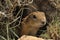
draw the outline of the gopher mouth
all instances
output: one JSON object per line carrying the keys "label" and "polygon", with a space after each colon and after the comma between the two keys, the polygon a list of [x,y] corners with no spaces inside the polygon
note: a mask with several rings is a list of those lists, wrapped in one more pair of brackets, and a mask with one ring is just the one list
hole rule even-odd
{"label": "gopher mouth", "polygon": [[47,22],[44,26],[40,27],[36,34],[36,35],[38,38],[40,34],[41,35],[43,33],[45,33],[43,32],[47,30],[48,23]]}

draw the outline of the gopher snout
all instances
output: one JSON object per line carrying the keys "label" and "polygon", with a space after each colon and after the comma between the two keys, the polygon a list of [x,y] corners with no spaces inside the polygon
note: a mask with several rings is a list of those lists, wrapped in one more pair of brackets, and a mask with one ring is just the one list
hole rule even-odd
{"label": "gopher snout", "polygon": [[42,24],[46,24],[46,22],[44,21],[42,21]]}
{"label": "gopher snout", "polygon": [[41,21],[41,24],[45,25],[46,23],[46,19],[45,19]]}

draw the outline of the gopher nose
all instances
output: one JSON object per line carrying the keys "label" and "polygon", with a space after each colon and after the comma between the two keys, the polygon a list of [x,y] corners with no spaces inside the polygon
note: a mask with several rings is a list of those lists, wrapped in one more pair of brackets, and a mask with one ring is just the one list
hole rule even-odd
{"label": "gopher nose", "polygon": [[45,22],[42,22],[42,24],[45,24]]}
{"label": "gopher nose", "polygon": [[46,21],[44,21],[40,22],[44,25],[46,24]]}

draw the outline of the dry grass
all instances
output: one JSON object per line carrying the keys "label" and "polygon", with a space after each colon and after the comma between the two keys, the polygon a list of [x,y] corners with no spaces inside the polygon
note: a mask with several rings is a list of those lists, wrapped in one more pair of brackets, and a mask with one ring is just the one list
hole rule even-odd
{"label": "dry grass", "polygon": [[[15,0],[16,1],[12,0],[2,0],[4,1],[0,0],[0,11],[3,12],[4,12],[4,14],[0,13],[0,40],[17,40],[15,39],[20,37],[19,36],[18,30],[21,30],[20,25],[23,13],[24,7],[23,6],[26,5],[30,5],[32,2],[33,1],[29,2],[23,4],[22,2],[20,5],[19,1]],[[59,40],[60,38],[60,13],[59,8],[60,6],[57,5],[59,5],[58,1],[56,5],[54,4],[56,7],[54,7],[58,9],[56,11],[58,12],[55,13],[54,11],[53,13],[58,14],[54,16],[52,14],[53,19],[51,23],[50,22],[48,27],[47,25],[47,31],[43,34],[40,35],[41,37],[49,39],[47,38],[51,38],[55,40]],[[15,16],[13,16],[13,12],[16,6],[17,6],[21,7],[20,10],[16,13],[14,14],[18,14]],[[17,15],[21,14],[20,16]],[[18,20],[19,20],[19,21],[18,22]],[[22,6],[21,6],[21,5],[22,5]]]}

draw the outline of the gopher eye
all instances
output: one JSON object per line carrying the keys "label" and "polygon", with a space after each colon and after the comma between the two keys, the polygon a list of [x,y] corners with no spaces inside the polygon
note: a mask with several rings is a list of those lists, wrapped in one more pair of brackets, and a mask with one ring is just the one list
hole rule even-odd
{"label": "gopher eye", "polygon": [[33,17],[35,20],[37,18],[34,14]]}

